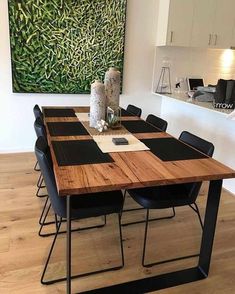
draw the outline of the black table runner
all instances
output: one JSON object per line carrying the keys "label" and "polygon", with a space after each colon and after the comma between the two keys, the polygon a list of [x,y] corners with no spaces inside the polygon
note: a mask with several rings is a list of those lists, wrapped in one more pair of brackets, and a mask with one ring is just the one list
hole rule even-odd
{"label": "black table runner", "polygon": [[156,128],[150,124],[142,120],[132,120],[128,121],[123,121],[121,122],[122,124],[129,132],[134,133],[147,133],[156,132],[160,132],[162,131],[157,128]]}
{"label": "black table runner", "polygon": [[96,143],[92,140],[80,140],[82,141],[74,140],[69,141],[52,141],[52,144],[56,159],[59,166],[65,166],[78,165],[91,164],[108,163],[113,162],[112,157],[108,154],[101,151]]}
{"label": "black table runner", "polygon": [[202,153],[201,153],[180,141],[174,138],[156,138],[154,139],[143,139],[141,140],[145,145],[149,147],[152,153],[158,157],[163,161],[172,161],[183,160],[196,159],[207,158],[208,156]]}
{"label": "black table runner", "polygon": [[76,117],[75,112],[72,108],[50,108],[52,109],[47,108],[49,109],[44,109],[44,113],[45,117]]}
{"label": "black table runner", "polygon": [[89,134],[85,128],[81,123],[82,122],[49,122],[48,124],[47,122],[48,129],[51,136],[74,136],[85,135],[89,135]]}

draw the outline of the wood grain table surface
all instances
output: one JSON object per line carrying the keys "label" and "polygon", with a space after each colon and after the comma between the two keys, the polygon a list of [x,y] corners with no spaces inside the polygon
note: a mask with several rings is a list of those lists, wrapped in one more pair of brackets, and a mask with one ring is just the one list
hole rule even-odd
{"label": "wood grain table surface", "polygon": [[[109,153],[115,162],[108,163],[80,165],[72,166],[58,166],[53,149],[51,148],[52,157],[58,192],[61,196],[104,191],[109,191],[121,189],[128,189],[148,186],[172,184],[200,181],[226,179],[235,177],[235,171],[219,162],[211,158],[193,159],[189,160],[163,161],[150,151],[141,151]],[[51,141],[66,140],[77,140],[92,139],[90,135],[82,136],[66,136],[54,137],[50,135],[47,129],[48,141],[51,146]],[[167,133],[163,132],[159,133],[143,133],[134,134],[138,139],[157,138],[172,137]],[[46,128],[48,122],[65,122],[78,121],[78,117],[44,117]],[[77,112],[89,112],[89,107],[70,107],[67,108],[72,108]],[[135,117],[123,117],[122,120],[136,120],[141,118]],[[54,108],[52,107],[43,107],[43,111],[47,108]]]}

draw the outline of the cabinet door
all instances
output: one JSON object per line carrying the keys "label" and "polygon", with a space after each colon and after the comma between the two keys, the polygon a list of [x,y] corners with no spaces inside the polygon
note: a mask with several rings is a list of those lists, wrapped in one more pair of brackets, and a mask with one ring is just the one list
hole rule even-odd
{"label": "cabinet door", "polygon": [[167,45],[180,46],[189,46],[191,37],[192,22],[193,16],[193,8],[194,0],[171,0],[170,2],[169,15],[168,27],[167,36]]}
{"label": "cabinet door", "polygon": [[232,38],[234,23],[235,1],[233,0],[217,0],[216,3],[216,9],[214,27],[213,34],[214,32],[214,37],[213,44],[215,48],[230,48],[232,42]]}
{"label": "cabinet door", "polygon": [[194,11],[193,19],[192,32],[191,43],[190,45],[194,47],[205,47],[212,46],[213,43],[214,45],[213,34],[213,26],[214,22],[216,5],[216,1],[214,0],[195,0]]}
{"label": "cabinet door", "polygon": [[234,21],[233,30],[233,34],[231,42],[231,46],[234,50],[235,48],[235,19]]}

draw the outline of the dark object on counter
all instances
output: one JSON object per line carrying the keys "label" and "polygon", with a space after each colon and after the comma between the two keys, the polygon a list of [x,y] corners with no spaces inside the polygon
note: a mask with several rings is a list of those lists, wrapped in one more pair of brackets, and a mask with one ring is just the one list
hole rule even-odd
{"label": "dark object on counter", "polygon": [[227,82],[226,95],[225,99],[225,103],[231,103],[231,99],[234,86],[235,82],[234,80],[228,80]]}
{"label": "dark object on counter", "polygon": [[226,96],[227,84],[227,80],[221,79],[219,79],[216,87],[216,90],[214,98],[215,98],[215,103],[225,103]]}
{"label": "dark object on counter", "polygon": [[230,109],[234,109],[235,107],[235,80],[227,80],[219,79],[217,84],[216,89],[214,105],[215,108]]}

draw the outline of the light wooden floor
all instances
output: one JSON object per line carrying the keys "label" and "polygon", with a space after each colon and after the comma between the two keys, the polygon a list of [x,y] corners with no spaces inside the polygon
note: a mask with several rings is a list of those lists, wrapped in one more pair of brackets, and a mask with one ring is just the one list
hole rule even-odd
{"label": "light wooden floor", "polygon": [[[51,241],[51,237],[45,238],[38,237],[38,218],[44,199],[35,198],[35,185],[38,175],[33,169],[35,159],[32,153],[0,155],[0,294],[29,293],[65,293],[65,283],[60,283],[49,286],[40,285],[40,276]],[[189,293],[193,294],[204,293],[235,293],[235,197],[224,191],[220,208],[210,274],[209,278],[205,280],[156,292],[160,294]],[[189,207],[176,210],[177,215],[174,219],[155,222],[151,224],[149,234],[148,259],[152,261],[198,252],[201,230],[196,216]],[[72,286],[74,293],[113,284],[179,269],[195,265],[198,259],[186,260],[171,264],[157,266],[147,269],[141,268],[141,253],[144,229],[144,225],[135,225],[123,228],[125,259],[125,268],[121,270],[74,280]],[[117,264],[119,260],[118,234],[116,216],[109,216],[107,226],[101,229],[96,229],[73,234],[73,272],[84,272]],[[60,236],[52,258],[52,263],[49,269],[47,277],[60,277],[65,274],[65,236]],[[198,201],[200,209],[204,214],[206,186],[204,186]],[[144,217],[143,212],[138,212],[130,214],[125,213],[123,221]],[[158,212],[157,215],[167,214],[169,211]],[[101,221],[96,219],[88,222],[93,222]],[[83,221],[84,226],[88,223]],[[128,203],[132,205],[129,198]]]}

